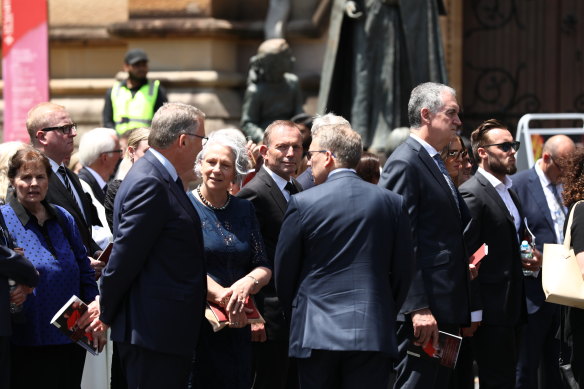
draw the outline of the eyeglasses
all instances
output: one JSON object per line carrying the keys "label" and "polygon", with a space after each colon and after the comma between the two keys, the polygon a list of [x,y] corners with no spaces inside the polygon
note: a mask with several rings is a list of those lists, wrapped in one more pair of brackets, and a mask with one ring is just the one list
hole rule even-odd
{"label": "eyeglasses", "polygon": [[61,126],[53,127],[49,127],[41,129],[41,131],[49,132],[50,131],[55,131],[60,130],[63,134],[68,135],[77,130],[77,124],[75,123],[71,123],[73,124],[69,124]]}
{"label": "eyeglasses", "polygon": [[520,143],[519,141],[516,141],[512,142],[505,142],[496,144],[492,144],[480,146],[480,147],[484,148],[492,146],[496,146],[501,150],[504,152],[509,152],[512,148],[516,151],[518,151],[520,147]]}
{"label": "eyeglasses", "polygon": [[313,152],[314,153],[324,153],[329,152],[332,156],[336,158],[334,154],[331,151],[327,150],[309,150],[306,152],[307,158],[307,160],[311,160]]}
{"label": "eyeglasses", "polygon": [[460,157],[464,157],[463,158],[468,154],[467,150],[451,150],[447,152],[447,158],[452,159],[456,159]]}
{"label": "eyeglasses", "polygon": [[121,154],[124,151],[121,149],[116,149],[118,150],[114,150],[103,152],[102,153],[102,154],[115,153]]}
{"label": "eyeglasses", "polygon": [[201,136],[193,133],[184,133],[187,135],[193,136],[201,139],[202,141],[202,145],[205,145],[209,138],[205,136]]}

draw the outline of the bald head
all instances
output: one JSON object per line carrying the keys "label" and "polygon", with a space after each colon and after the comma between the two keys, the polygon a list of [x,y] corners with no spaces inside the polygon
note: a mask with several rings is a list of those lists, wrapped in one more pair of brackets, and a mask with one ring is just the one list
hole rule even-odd
{"label": "bald head", "polygon": [[554,184],[558,183],[562,176],[562,170],[561,166],[564,160],[574,153],[575,149],[575,144],[570,138],[564,135],[555,135],[547,140],[544,144],[542,153],[542,157],[540,167],[548,179]]}

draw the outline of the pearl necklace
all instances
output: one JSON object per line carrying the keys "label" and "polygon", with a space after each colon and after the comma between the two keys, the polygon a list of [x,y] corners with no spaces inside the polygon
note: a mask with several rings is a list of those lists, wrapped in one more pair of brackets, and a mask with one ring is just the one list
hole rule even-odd
{"label": "pearl necklace", "polygon": [[230,202],[231,196],[229,192],[227,192],[227,199],[225,203],[222,207],[216,207],[211,204],[203,195],[200,188],[200,184],[196,189],[199,197],[202,203],[209,208],[213,210],[218,211],[224,210],[226,209]]}

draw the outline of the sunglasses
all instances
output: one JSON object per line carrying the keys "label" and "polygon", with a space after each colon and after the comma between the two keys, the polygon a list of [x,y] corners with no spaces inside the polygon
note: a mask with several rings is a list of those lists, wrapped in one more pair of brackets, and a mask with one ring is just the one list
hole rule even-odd
{"label": "sunglasses", "polygon": [[76,122],[71,124],[63,125],[63,126],[43,128],[41,131],[49,132],[50,131],[61,131],[63,134],[68,135],[77,130],[77,126]]}
{"label": "sunglasses", "polygon": [[495,144],[491,144],[480,146],[480,147],[484,148],[492,146],[496,146],[501,150],[504,152],[509,152],[512,148],[516,151],[518,151],[520,147],[520,143],[519,141],[516,141],[512,142],[506,142]]}
{"label": "sunglasses", "polygon": [[468,154],[467,150],[453,150],[447,152],[447,158],[453,159],[457,159],[459,157],[464,157]]}

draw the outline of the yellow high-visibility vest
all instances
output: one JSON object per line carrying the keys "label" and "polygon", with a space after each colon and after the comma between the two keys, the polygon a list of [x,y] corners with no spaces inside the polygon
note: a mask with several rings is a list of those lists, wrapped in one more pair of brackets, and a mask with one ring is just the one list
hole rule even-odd
{"label": "yellow high-visibility vest", "polygon": [[132,93],[126,86],[124,81],[116,84],[113,88],[111,94],[111,99],[113,112],[113,116],[116,132],[120,135],[132,129],[149,126],[154,114],[154,108],[158,93],[160,84],[158,80],[153,81],[149,81],[140,88],[132,98]]}

